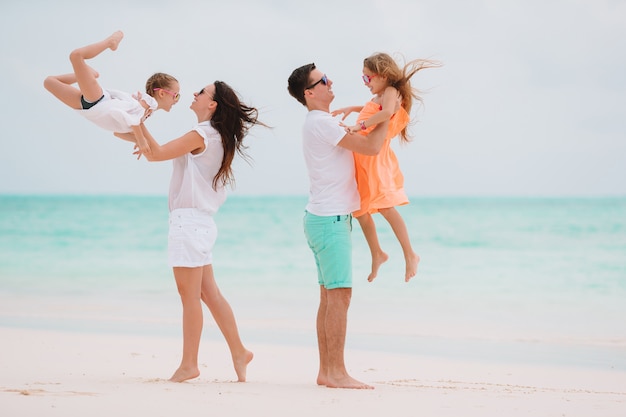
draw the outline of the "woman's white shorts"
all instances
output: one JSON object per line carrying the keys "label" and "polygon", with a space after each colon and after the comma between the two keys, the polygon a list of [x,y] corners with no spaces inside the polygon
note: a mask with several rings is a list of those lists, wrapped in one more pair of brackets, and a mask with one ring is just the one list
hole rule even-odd
{"label": "woman's white shorts", "polygon": [[169,223],[168,248],[168,263],[170,267],[198,267],[208,265],[212,263],[212,252],[217,236],[217,227],[212,216],[205,211],[191,208],[174,209],[170,214]]}

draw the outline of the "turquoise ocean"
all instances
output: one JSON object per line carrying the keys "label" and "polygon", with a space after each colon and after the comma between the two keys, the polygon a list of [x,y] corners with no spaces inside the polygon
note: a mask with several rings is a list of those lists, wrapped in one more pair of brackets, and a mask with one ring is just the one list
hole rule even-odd
{"label": "turquoise ocean", "polygon": [[[390,256],[374,282],[368,284],[369,253],[357,221],[353,223],[354,265],[354,292],[349,318],[347,348],[470,360],[509,361],[626,370],[626,198],[431,198],[411,198],[411,204],[399,208],[408,226],[414,247],[421,257],[418,275],[408,283],[404,283],[404,262],[398,242],[382,217],[376,216],[381,243]],[[136,334],[163,337],[180,337],[180,305],[171,270],[166,265],[168,210],[166,196],[0,196],[0,326],[83,332]],[[313,259],[301,229],[306,196],[230,196],[216,217],[219,234],[213,257],[217,282],[234,309],[244,341],[252,350],[257,342],[315,346],[315,316],[319,292]],[[217,340],[222,337],[206,311],[204,337]]]}

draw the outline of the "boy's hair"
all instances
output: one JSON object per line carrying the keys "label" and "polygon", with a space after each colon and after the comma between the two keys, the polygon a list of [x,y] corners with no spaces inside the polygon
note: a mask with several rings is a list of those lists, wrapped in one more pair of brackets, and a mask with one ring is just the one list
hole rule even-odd
{"label": "boy's hair", "polygon": [[290,76],[288,80],[288,90],[291,96],[293,96],[299,102],[305,106],[307,105],[304,96],[304,92],[309,84],[309,78],[310,74],[316,67],[314,63],[310,63],[302,66],[294,70]]}
{"label": "boy's hair", "polygon": [[164,73],[155,73],[147,80],[145,88],[147,95],[154,96],[154,90],[157,88],[167,89],[171,88],[173,83],[179,81],[171,75]]}

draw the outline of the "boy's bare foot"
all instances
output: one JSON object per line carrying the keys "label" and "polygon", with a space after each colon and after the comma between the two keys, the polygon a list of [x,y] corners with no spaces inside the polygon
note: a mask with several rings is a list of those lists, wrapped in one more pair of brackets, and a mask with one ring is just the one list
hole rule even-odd
{"label": "boy's bare foot", "polygon": [[405,282],[409,282],[410,279],[416,275],[420,259],[419,255],[418,255],[414,253],[412,254],[414,255],[408,258],[406,263]]}
{"label": "boy's bare foot", "polygon": [[117,31],[112,34],[107,40],[109,47],[112,51],[114,51],[118,48],[119,44],[123,38],[124,36],[123,32],[121,31]]}
{"label": "boy's bare foot", "polygon": [[197,367],[193,368],[185,368],[179,367],[168,381],[175,382],[181,382],[198,377],[200,373]]}
{"label": "boy's bare foot", "polygon": [[247,365],[250,363],[254,356],[252,351],[245,350],[244,354],[237,358],[233,357],[233,362],[236,373],[238,378],[238,382],[245,382],[246,380]]}
{"label": "boy's bare foot", "polygon": [[372,257],[372,265],[371,272],[368,277],[368,282],[372,282],[377,276],[378,271],[381,265],[387,261],[389,257],[386,253],[381,251],[378,255]]}

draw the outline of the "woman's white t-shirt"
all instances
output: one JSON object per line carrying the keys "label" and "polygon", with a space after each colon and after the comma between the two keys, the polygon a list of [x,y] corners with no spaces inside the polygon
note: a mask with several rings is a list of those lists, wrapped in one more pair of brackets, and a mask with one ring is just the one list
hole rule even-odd
{"label": "woman's white t-shirt", "polygon": [[224,154],[222,142],[220,134],[210,125],[210,121],[200,123],[193,129],[203,137],[206,149],[201,153],[195,155],[188,153],[173,160],[173,171],[170,183],[169,198],[169,207],[170,211],[181,208],[196,208],[207,212],[211,215],[215,214],[226,199],[226,191],[223,185],[219,182],[213,190],[213,180],[220,168]]}

